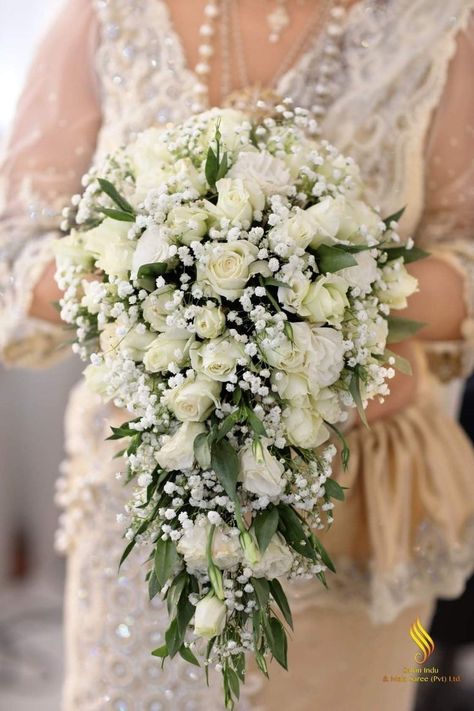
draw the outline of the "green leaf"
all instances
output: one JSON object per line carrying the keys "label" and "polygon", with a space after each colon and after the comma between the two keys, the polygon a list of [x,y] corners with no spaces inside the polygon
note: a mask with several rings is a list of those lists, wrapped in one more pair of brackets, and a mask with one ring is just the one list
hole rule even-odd
{"label": "green leaf", "polygon": [[173,658],[179,650],[183,642],[183,640],[178,624],[176,617],[171,623],[165,634],[165,639],[169,657]]}
{"label": "green leaf", "polygon": [[188,577],[186,571],[181,571],[174,579],[168,591],[166,598],[168,613],[169,617],[171,618],[175,617],[179,601],[184,588],[186,586]]}
{"label": "green leaf", "polygon": [[388,334],[387,343],[398,343],[408,338],[416,333],[426,325],[426,323],[404,318],[389,316],[387,320],[389,330]]}
{"label": "green leaf", "polygon": [[300,519],[294,510],[288,504],[278,504],[279,518],[279,530],[285,539],[293,549],[302,555],[314,561],[316,560],[316,555],[311,542],[305,533]]}
{"label": "green leaf", "polygon": [[349,390],[352,396],[358,412],[359,416],[361,420],[367,428],[369,427],[366,416],[362,401],[360,390],[360,377],[358,371],[354,369],[349,385]]}
{"label": "green leaf", "polygon": [[292,630],[293,628],[293,622],[291,610],[285,593],[282,586],[277,578],[273,578],[275,579],[269,581],[270,591],[284,618]]}
{"label": "green leaf", "polygon": [[345,499],[344,489],[349,487],[341,487],[339,483],[332,478],[328,478],[324,483],[325,491],[328,496],[337,500],[344,501]]}
{"label": "green leaf", "polygon": [[399,371],[407,375],[412,375],[412,368],[411,364],[409,360],[403,357],[388,349],[385,349],[384,353],[384,357],[387,362],[389,358],[393,358],[395,362],[394,361],[393,367]]}
{"label": "green leaf", "polygon": [[178,605],[176,618],[178,627],[182,640],[184,640],[188,626],[195,612],[195,608],[188,599],[189,593],[187,587],[182,592]]}
{"label": "green leaf", "polygon": [[241,408],[238,408],[225,417],[217,433],[216,437],[216,441],[223,439],[230,430],[242,419],[243,415]]}
{"label": "green leaf", "polygon": [[272,277],[268,277],[263,279],[263,282],[265,286],[273,286],[278,287],[289,288],[289,285],[285,282],[276,279]]}
{"label": "green leaf", "polygon": [[236,495],[236,486],[240,467],[238,458],[234,449],[228,440],[224,439],[219,441],[213,441],[211,449],[211,465],[218,477],[220,482],[229,498],[235,501]]}
{"label": "green leaf", "polygon": [[111,208],[101,207],[100,211],[110,218],[118,221],[131,222],[135,222],[135,216],[131,213]]}
{"label": "green leaf", "polygon": [[316,256],[320,270],[324,273],[332,273],[345,268],[356,265],[357,261],[352,255],[342,248],[325,245],[321,245],[316,251]]}
{"label": "green leaf", "polygon": [[350,449],[348,445],[347,441],[344,435],[340,429],[333,424],[328,422],[324,420],[325,425],[331,429],[336,435],[339,439],[342,445],[341,458],[344,470],[347,469],[350,457]]}
{"label": "green leaf", "polygon": [[417,261],[428,257],[430,253],[415,246],[410,249],[404,246],[392,247],[385,249],[385,253],[387,256],[387,261],[395,260],[401,257],[403,258],[405,264]]}
{"label": "green leaf", "polygon": [[160,539],[156,543],[154,561],[154,567],[156,576],[162,589],[173,572],[179,560],[179,556],[174,542],[170,539],[166,540]]}
{"label": "green leaf", "polygon": [[242,397],[242,391],[240,387],[236,385],[236,387],[232,394],[232,400],[234,405],[239,405],[241,401]]}
{"label": "green leaf", "polygon": [[216,182],[224,177],[227,173],[229,169],[228,160],[228,156],[227,152],[224,152],[222,159],[218,167],[216,178]]}
{"label": "green leaf", "polygon": [[257,651],[255,653],[255,658],[257,665],[262,673],[268,678],[269,678],[267,666],[264,655],[261,652]]}
{"label": "green leaf", "polygon": [[233,661],[235,670],[240,680],[245,683],[246,662],[245,658],[245,654],[243,652],[237,655],[233,655]]}
{"label": "green leaf", "polygon": [[288,665],[287,656],[288,646],[286,632],[282,624],[275,616],[270,619],[270,625],[272,633],[272,642],[270,646],[273,656],[284,669],[288,670]]}
{"label": "green leaf", "polygon": [[190,649],[183,644],[179,649],[179,653],[182,658],[189,663],[194,665],[200,667],[199,661]]}
{"label": "green leaf", "polygon": [[208,184],[212,190],[215,190],[218,171],[218,160],[216,155],[212,147],[209,147],[206,159],[205,168],[205,174]]}
{"label": "green leaf", "polygon": [[250,580],[251,585],[253,586],[259,607],[263,614],[263,619],[265,618],[266,610],[268,603],[270,592],[270,588],[268,580],[264,578],[256,578],[252,577]]}
{"label": "green leaf", "polygon": [[267,433],[263,423],[257,415],[253,412],[251,408],[247,407],[245,409],[247,420],[250,426],[256,435],[266,437]]}
{"label": "green leaf", "polygon": [[168,655],[168,650],[166,644],[165,644],[160,647],[156,649],[151,652],[152,655],[161,658],[166,658]]}
{"label": "green leaf", "polygon": [[164,262],[156,262],[142,265],[139,269],[137,275],[138,279],[150,278],[154,279],[165,274],[168,269],[168,265]]}
{"label": "green leaf", "polygon": [[229,667],[226,671],[230,688],[235,698],[239,700],[240,694],[240,684],[239,679],[235,671]]}
{"label": "green leaf", "polygon": [[323,562],[331,571],[335,573],[336,571],[335,567],[329,555],[320,540],[312,533],[312,541],[320,556]]}
{"label": "green leaf", "polygon": [[258,513],[253,522],[253,526],[260,551],[263,554],[267,548],[270,541],[272,539],[278,528],[279,518],[278,509],[274,507],[268,508]]}
{"label": "green leaf", "polygon": [[159,593],[161,589],[159,585],[158,580],[154,572],[152,572],[149,579],[148,584],[149,599],[151,600]]}
{"label": "green leaf", "polygon": [[197,461],[203,470],[209,469],[211,465],[211,451],[209,443],[209,437],[207,432],[203,432],[196,436],[193,443],[194,455]]}
{"label": "green leaf", "polygon": [[407,207],[403,207],[383,220],[384,223],[386,227],[386,229],[390,229],[389,225],[392,221],[399,222],[400,219],[404,213]]}
{"label": "green leaf", "polygon": [[119,208],[123,212],[134,214],[134,209],[130,203],[122,196],[120,194],[112,183],[105,179],[99,178],[98,181],[101,188],[104,193],[106,193]]}

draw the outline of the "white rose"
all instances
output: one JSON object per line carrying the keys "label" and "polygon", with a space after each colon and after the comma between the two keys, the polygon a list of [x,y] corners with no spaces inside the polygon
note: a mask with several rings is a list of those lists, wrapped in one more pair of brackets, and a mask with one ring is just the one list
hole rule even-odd
{"label": "white rose", "polygon": [[142,361],[148,348],[155,338],[154,334],[153,334],[148,331],[143,332],[138,326],[133,326],[123,337],[119,338],[118,345],[119,350],[127,357],[135,361]]}
{"label": "white rose", "polygon": [[198,171],[192,162],[190,158],[183,158],[176,161],[175,166],[175,172],[177,180],[180,186],[187,187],[195,190],[199,195],[203,195],[207,192],[208,188],[207,182],[203,173]]}
{"label": "white rose", "polygon": [[364,226],[369,234],[377,239],[381,238],[383,225],[380,215],[363,201],[339,196],[338,199],[341,210],[341,222],[338,237],[343,240],[348,240],[355,243],[367,243],[367,236],[361,232],[361,227]]}
{"label": "white rose", "polygon": [[315,230],[314,226],[308,215],[308,210],[304,210],[298,209],[296,213],[287,219],[281,224],[273,228],[269,231],[268,236],[270,246],[274,251],[279,244],[284,244],[292,248],[297,248],[306,249],[313,239]]}
{"label": "white rose", "polygon": [[298,272],[292,276],[288,282],[288,287],[279,287],[277,292],[279,301],[285,309],[293,313],[297,313],[303,301],[307,295],[311,284],[311,281],[300,272]]}
{"label": "white rose", "polygon": [[265,577],[270,580],[283,576],[290,570],[293,563],[294,556],[290,549],[279,534],[275,534],[271,540],[267,548],[261,557],[260,561],[252,566],[253,575],[257,578]]}
{"label": "white rose", "polygon": [[181,244],[189,245],[194,241],[200,241],[208,231],[208,223],[210,216],[208,211],[195,205],[179,205],[171,210],[168,215],[167,223],[173,234]]}
{"label": "white rose", "polygon": [[292,325],[293,335],[296,330],[301,333],[301,337],[299,341],[295,339],[292,341],[283,334],[280,334],[277,341],[268,343],[266,339],[262,339],[260,346],[264,359],[267,363],[273,367],[286,372],[300,372],[304,367],[307,344],[303,337],[303,332],[307,329],[307,342],[311,337],[311,333],[309,325],[303,321]]}
{"label": "white rose", "polygon": [[211,638],[221,634],[225,627],[227,609],[225,603],[220,600],[215,596],[209,595],[199,601],[195,608],[194,627],[195,634],[199,637]]}
{"label": "white rose", "polygon": [[198,263],[197,268],[197,281],[209,286],[218,295],[234,300],[241,296],[248,280],[253,274],[262,270],[263,266],[256,258],[258,253],[258,248],[249,242],[244,240],[233,241],[213,244],[208,247],[206,264]]}
{"label": "white rose", "polygon": [[341,420],[343,412],[339,398],[337,393],[329,388],[323,388],[318,393],[314,400],[314,405],[321,416],[325,421],[333,424]]}
{"label": "white rose", "polygon": [[82,233],[72,230],[69,235],[53,241],[53,250],[59,270],[71,263],[87,270],[91,270],[93,266],[94,260],[93,255],[86,250]]}
{"label": "white rose", "polygon": [[283,410],[282,416],[286,434],[290,443],[301,448],[314,448],[319,446],[329,438],[329,433],[323,422],[322,418],[314,408],[306,408],[294,407],[290,405]]}
{"label": "white rose", "polygon": [[217,124],[219,121],[219,130],[221,134],[221,138],[224,148],[232,152],[239,149],[249,142],[250,130],[251,127],[249,123],[248,118],[244,113],[234,109],[228,109],[214,108],[200,115],[198,122],[205,120],[208,124],[206,132],[203,135],[203,145],[206,152],[210,145],[214,143]]}
{"label": "white rose", "polygon": [[190,352],[191,363],[193,368],[197,371],[214,380],[223,382],[227,381],[235,374],[237,366],[240,360],[247,360],[243,347],[231,337],[225,335],[217,339],[213,339],[202,344],[194,344]]}
{"label": "white rose", "polygon": [[[178,552],[183,556],[189,570],[205,572],[208,568],[207,549],[211,526],[206,517],[199,517],[192,527],[185,529],[183,535],[178,542],[177,547]],[[233,567],[241,561],[242,553],[237,529],[231,529],[226,526],[219,526],[214,530],[211,553],[213,561],[217,567],[224,570]]]}
{"label": "white rose", "polygon": [[319,323],[323,323],[327,321],[331,323],[340,323],[349,304],[346,294],[348,286],[344,280],[333,274],[319,277],[309,286],[307,293],[303,299],[301,304],[297,310],[297,313],[313,322]]}
{"label": "white rose", "polygon": [[275,194],[286,194],[291,181],[290,173],[284,162],[268,153],[257,151],[244,150],[239,153],[236,161],[227,174],[227,178],[239,178],[244,180],[244,182],[249,180],[257,183],[263,193],[267,196]]}
{"label": "white rose", "polygon": [[221,389],[221,384],[202,375],[198,375],[195,380],[187,380],[182,384],[170,391],[165,396],[165,402],[178,419],[182,421],[204,421],[218,404],[218,400]]}
{"label": "white rose", "polygon": [[95,228],[83,234],[85,248],[95,256],[97,267],[102,270],[108,275],[125,278],[132,267],[133,254],[135,246],[134,242],[126,238],[132,224],[107,218]]}
{"label": "white rose", "polygon": [[175,158],[169,151],[163,137],[163,129],[149,128],[138,135],[136,140],[127,148],[127,153],[130,159],[132,171],[136,178],[135,191],[132,202],[137,206],[140,201],[144,200],[150,190],[155,189],[173,175]]}
{"label": "white rose", "polygon": [[285,490],[285,482],[283,478],[284,466],[269,452],[265,439],[245,447],[239,453],[240,467],[241,471],[240,478],[244,489],[259,496],[265,496],[274,497],[279,495]]}
{"label": "white rose", "polygon": [[295,346],[305,353],[303,370],[308,380],[310,390],[314,395],[321,387],[326,387],[337,381],[344,366],[344,349],[342,333],[330,327],[310,327],[305,323],[292,324]]}
{"label": "white rose", "polygon": [[155,225],[146,229],[136,243],[135,251],[133,255],[132,266],[132,271],[136,274],[142,265],[158,262],[165,263],[171,262],[176,252],[176,246],[171,243],[169,239],[164,233],[161,227]]}
{"label": "white rose", "polygon": [[382,270],[382,277],[383,285],[377,289],[377,295],[380,301],[389,305],[391,309],[403,309],[407,307],[407,298],[418,290],[418,283],[417,279],[409,274],[406,269],[401,258],[390,262]]}
{"label": "white rose", "polygon": [[121,338],[117,334],[117,330],[118,324],[114,322],[115,323],[108,323],[103,329],[100,333],[99,337],[99,341],[101,350],[104,354],[109,354],[116,349],[117,349]]}
{"label": "white rose", "polygon": [[223,178],[216,182],[216,186],[218,193],[218,198],[216,206],[206,200],[204,203],[211,214],[219,220],[223,217],[228,219],[232,225],[246,225],[251,223],[254,210],[262,211],[265,205],[265,197],[258,184],[251,181],[245,181],[239,178],[237,179]]}
{"label": "white rose", "polygon": [[370,251],[366,250],[353,255],[357,263],[356,265],[342,269],[337,272],[338,276],[344,279],[350,287],[359,287],[363,293],[368,293],[371,289],[372,283],[378,279],[379,272],[376,260],[371,256]]}
{"label": "white rose", "polygon": [[226,321],[224,313],[220,307],[210,306],[206,306],[200,308],[195,317],[194,321],[194,325],[196,329],[196,334],[201,338],[211,339],[216,338],[222,333],[225,327]]}
{"label": "white rose", "polygon": [[312,247],[316,249],[323,244],[327,245],[331,245],[338,242],[337,236],[340,228],[343,205],[339,197],[335,198],[327,196],[305,211],[310,225],[311,225],[313,235],[310,243]]}
{"label": "white rose", "polygon": [[181,368],[189,362],[189,351],[193,338],[185,329],[171,329],[167,331],[159,334],[149,345],[143,358],[143,362],[147,371],[153,373],[169,371],[169,363],[175,363]]}
{"label": "white rose", "polygon": [[105,364],[95,365],[90,364],[84,369],[83,374],[88,388],[93,392],[101,396],[107,403],[113,396],[108,390],[107,375],[110,375],[110,370]]}
{"label": "white rose", "polygon": [[144,319],[157,331],[163,331],[167,330],[166,317],[173,312],[176,308],[172,297],[176,290],[174,286],[167,285],[156,290],[148,295],[142,303],[143,313]]}
{"label": "white rose", "polygon": [[156,460],[163,469],[171,471],[173,470],[180,471],[191,468],[194,463],[194,440],[200,434],[206,431],[206,427],[202,423],[194,422],[184,422],[179,428],[174,435],[168,437],[156,455]]}
{"label": "white rose", "polygon": [[310,393],[307,379],[304,375],[297,373],[286,373],[282,371],[273,371],[271,378],[273,384],[276,388],[276,390],[281,399],[286,400],[291,402],[293,406],[302,407],[310,407],[309,396]]}

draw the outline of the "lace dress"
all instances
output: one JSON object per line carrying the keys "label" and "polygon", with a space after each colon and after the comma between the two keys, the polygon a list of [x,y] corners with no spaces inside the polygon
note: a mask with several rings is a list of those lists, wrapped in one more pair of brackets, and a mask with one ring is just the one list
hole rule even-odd
{"label": "lace dress", "polygon": [[[355,427],[349,434],[351,461],[349,471],[335,474],[348,491],[347,500],[335,510],[335,524],[323,539],[337,565],[328,591],[316,584],[290,585],[296,620],[296,633],[290,649],[290,675],[272,670],[272,683],[264,686],[252,672],[239,708],[308,710],[329,705],[336,710],[409,709],[413,686],[382,684],[382,674],[399,673],[402,665],[411,665],[413,652],[407,629],[417,616],[428,626],[436,596],[456,597],[474,568],[474,455],[466,437],[439,405],[437,382],[468,374],[473,355],[474,231],[474,88],[468,81],[474,53],[471,2],[462,0],[400,0],[396,2],[360,0],[347,14],[332,100],[323,124],[324,135],[359,162],[372,199],[387,215],[406,203],[403,232],[450,262],[465,285],[468,316],[463,325],[464,341],[434,344],[418,354],[422,376],[416,402],[395,416],[378,421],[369,431]],[[34,284],[51,258],[51,240],[57,235],[61,208],[80,187],[80,177],[89,164],[148,125],[182,120],[190,113],[195,77],[186,64],[183,49],[163,0],[68,0],[37,52],[18,110],[2,166],[4,205],[0,229],[1,353],[7,365],[42,366],[64,356],[62,329],[28,317]],[[58,486],[58,501],[64,509],[57,546],[68,554],[66,593],[66,675],[63,711],[194,711],[221,709],[221,691],[216,681],[207,690],[200,671],[178,660],[162,669],[149,652],[161,643],[167,618],[161,602],[148,602],[139,552],[130,557],[117,577],[117,562],[122,551],[121,526],[115,519],[128,495],[116,473],[112,445],[104,441],[110,425],[123,421],[125,414],[103,404],[80,383],[72,394],[66,417],[67,457]],[[307,107],[313,106],[319,79],[321,44],[317,41],[279,81],[278,92]]]}

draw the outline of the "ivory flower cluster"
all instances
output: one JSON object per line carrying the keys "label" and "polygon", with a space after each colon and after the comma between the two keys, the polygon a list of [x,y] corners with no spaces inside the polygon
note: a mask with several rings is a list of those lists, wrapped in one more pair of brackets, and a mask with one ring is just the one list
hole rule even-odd
{"label": "ivory flower cluster", "polygon": [[[246,652],[252,652],[265,673],[269,654],[286,667],[286,624],[291,625],[291,613],[280,580],[317,577],[326,585],[325,573],[334,566],[316,534],[332,521],[333,499],[344,499],[343,487],[331,476],[331,462],[337,450],[330,435],[342,440],[344,460],[348,455],[341,429],[351,407],[363,411],[369,399],[386,396],[396,359],[385,347],[399,320],[389,316],[391,310],[403,308],[417,284],[404,268],[412,245],[400,245],[395,217],[385,220],[365,201],[358,166],[326,142],[313,139],[315,123],[308,113],[285,102],[269,117],[257,120],[234,110],[212,110],[166,130],[149,129],[84,177],[84,191],[65,213],[66,236],[57,242],[57,281],[65,292],[61,304],[63,319],[77,329],[76,351],[89,363],[84,373],[90,388],[129,413],[127,422],[113,430],[112,439],[128,441],[123,456],[132,490],[126,513],[127,556],[136,544],[150,547],[151,557],[147,577],[150,594],[166,596],[171,619],[164,645],[153,653],[163,658],[180,654],[191,663],[215,664],[223,673],[226,706],[231,707],[245,673]],[[202,637],[209,640],[205,654],[198,642]],[[186,635],[194,620],[194,637]]]}

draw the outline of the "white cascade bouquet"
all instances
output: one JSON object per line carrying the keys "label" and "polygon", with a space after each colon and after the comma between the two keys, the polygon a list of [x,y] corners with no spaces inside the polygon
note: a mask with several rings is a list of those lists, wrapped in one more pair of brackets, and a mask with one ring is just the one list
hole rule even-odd
{"label": "white cascade bouquet", "polygon": [[148,129],[84,177],[84,195],[74,197],[63,226],[70,234],[57,242],[57,281],[65,293],[60,305],[63,319],[77,331],[76,352],[89,363],[84,373],[92,389],[129,413],[129,420],[114,430],[111,439],[126,438],[127,481],[134,484],[126,510],[128,543],[122,561],[136,545],[149,547],[148,595],[166,598],[170,621],[163,646],[152,653],[163,659],[179,654],[191,663],[222,670],[226,706],[231,709],[245,679],[246,653],[251,652],[265,675],[269,656],[287,668],[287,626],[292,626],[291,611],[280,580],[319,578],[327,586],[325,571],[335,569],[316,532],[332,524],[333,499],[344,499],[344,489],[331,476],[331,462],[336,452],[330,433],[341,439],[343,464],[349,453],[339,426],[355,406],[363,419],[368,400],[386,395],[394,364],[406,368],[385,346],[417,325],[388,315],[392,309],[402,309],[417,285],[403,264],[424,255],[410,244],[402,246],[396,231],[399,214],[385,220],[363,200],[358,166],[328,143],[313,139],[315,124],[307,112],[284,101],[270,117],[255,119],[235,110],[212,110],[165,130]]}

